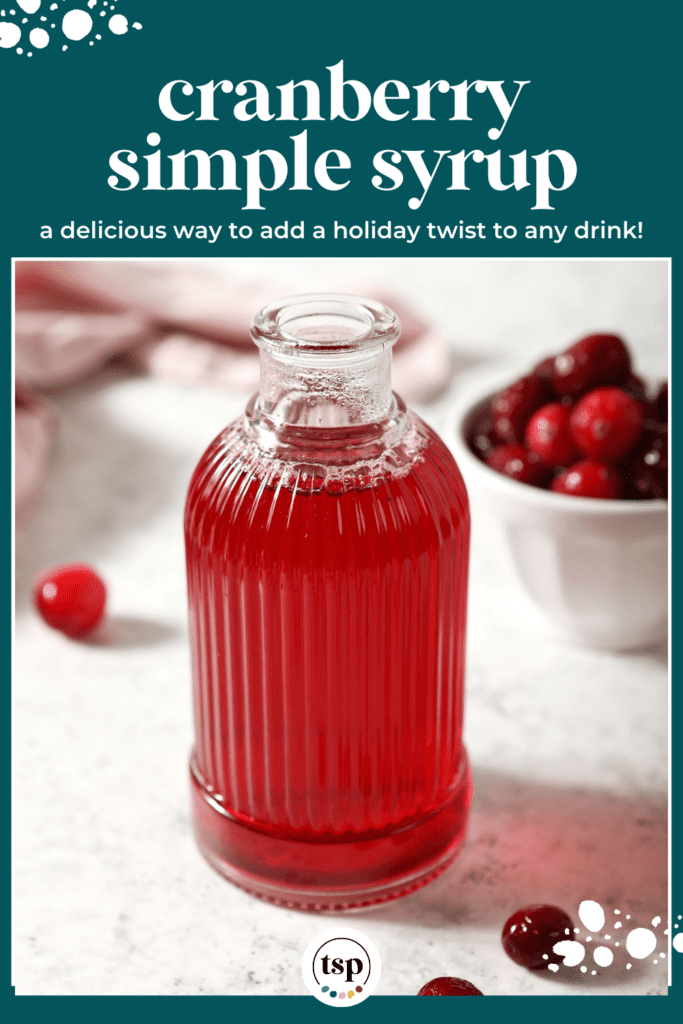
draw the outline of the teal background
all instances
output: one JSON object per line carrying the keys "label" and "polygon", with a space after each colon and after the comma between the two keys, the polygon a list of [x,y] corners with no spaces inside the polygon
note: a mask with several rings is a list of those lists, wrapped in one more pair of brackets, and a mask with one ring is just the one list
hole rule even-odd
{"label": "teal background", "polygon": [[[578,2],[564,9],[536,3],[520,5],[434,3],[385,5],[370,3],[276,5],[270,1],[249,7],[212,0],[196,5],[148,0],[125,0],[116,8],[144,26],[119,38],[108,32],[91,48],[84,39],[63,53],[56,39],[31,58],[0,50],[13,98],[3,113],[8,150],[2,171],[5,196],[10,200],[3,232],[9,252],[29,256],[348,256],[663,256],[672,242],[670,208],[676,193],[674,78],[666,56],[674,28],[663,19],[667,4],[648,5]],[[260,79],[278,96],[275,85],[310,77],[321,85],[324,117],[329,67],[344,58],[345,78],[358,78],[372,89],[394,77],[411,86],[425,81],[504,80],[514,96],[513,80],[528,80],[500,140],[491,142],[486,131],[501,121],[490,97],[469,92],[472,122],[449,122],[451,97],[433,93],[434,105],[445,112],[433,122],[383,121],[373,111],[360,121],[239,122],[232,116],[213,122],[169,122],[158,110],[158,93],[165,82]],[[118,193],[107,185],[109,154],[125,147],[140,154],[136,169],[145,169],[146,135],[158,131],[164,156],[181,150],[228,148],[239,157],[261,148],[291,152],[290,137],[307,128],[311,155],[339,147],[352,157],[351,183],[341,191],[291,192],[287,186],[264,196],[265,211],[243,211],[244,192],[144,192],[141,187]],[[426,242],[424,229],[414,244],[318,241],[230,242],[224,229],[218,242],[110,242],[39,240],[39,225],[87,224],[100,218],[115,224],[230,223],[333,222],[455,223],[570,224],[564,241],[495,241],[490,230],[486,241]],[[578,164],[578,178],[568,190],[553,194],[554,211],[532,211],[534,187],[495,193],[485,179],[486,165],[468,164],[469,192],[447,192],[445,164],[418,212],[408,209],[409,186],[385,193],[372,187],[372,156],[383,148],[491,152],[499,148],[505,156],[526,149],[531,174],[534,154],[559,148],[571,152]],[[643,222],[643,240],[579,241],[572,236],[572,224]],[[216,108],[231,109],[238,97],[217,94]],[[503,160],[503,181],[510,180],[511,161]],[[189,106],[198,96],[178,99]]]}
{"label": "teal background", "polygon": [[[372,2],[274,4],[268,0],[250,6],[219,0],[194,5],[174,0],[120,0],[116,10],[144,27],[119,38],[103,31],[102,42],[50,45],[30,58],[0,49],[4,140],[0,177],[3,215],[0,235],[6,338],[2,356],[6,375],[10,377],[11,258],[259,256],[410,257],[672,258],[675,302],[680,248],[680,135],[677,35],[672,3],[577,2],[571,5],[431,2],[383,4]],[[165,121],[157,107],[158,91],[169,80],[258,79],[271,86],[311,77],[326,95],[327,67],[344,58],[346,78],[358,78],[371,88],[393,77],[411,86],[428,80],[529,80],[499,142],[490,142],[485,132],[501,122],[490,98],[472,95],[472,122],[384,122],[371,112],[362,122],[238,122],[232,117],[209,123]],[[353,158],[352,184],[340,192],[266,192],[264,212],[242,210],[244,192],[116,192],[107,186],[109,154],[122,147],[149,153],[145,138],[151,130],[161,134],[163,151],[228,148],[241,155],[269,147],[289,153],[289,137],[307,128],[312,155],[330,147],[343,149]],[[130,224],[252,224],[292,222],[361,224],[367,219],[405,224],[456,223],[462,217],[466,223],[553,224],[643,222],[643,240],[578,242],[569,231],[560,245],[546,241],[424,242],[424,228],[417,243],[314,240],[229,242],[225,228],[218,242],[78,241],[40,241],[39,226],[97,221]],[[370,186],[372,154],[384,148],[541,152],[561,147],[574,155],[580,171],[573,187],[554,196],[555,211],[531,211],[533,188],[496,193],[483,180],[484,165],[471,167],[471,192],[446,192],[438,176],[420,211],[408,210],[408,187],[383,194]],[[7,949],[4,1000],[12,1018],[115,1019],[123,1013],[139,1019],[151,1012],[180,1020],[190,1014],[209,1020],[277,1017],[306,1022],[328,1012],[311,997],[208,997],[117,999],[12,997]],[[353,1012],[382,1020],[410,1021],[417,1013],[428,1019],[493,1019],[503,1013],[562,1021],[580,1010],[588,1018],[643,1013],[632,998],[606,996],[577,1005],[560,996],[478,1004],[422,1003],[379,995]],[[673,952],[674,985],[668,998],[647,1003],[647,1014],[673,1020],[683,1004],[683,956]],[[674,787],[672,865],[681,860],[680,791]],[[682,703],[673,691],[674,784],[682,772],[675,742]],[[683,888],[674,873],[672,913],[683,912]],[[236,97],[219,95],[216,100],[232,107]],[[5,904],[9,910],[9,875],[6,871]],[[10,570],[10,544],[3,557]],[[3,449],[9,469],[9,439]],[[9,648],[9,612],[5,617]]]}

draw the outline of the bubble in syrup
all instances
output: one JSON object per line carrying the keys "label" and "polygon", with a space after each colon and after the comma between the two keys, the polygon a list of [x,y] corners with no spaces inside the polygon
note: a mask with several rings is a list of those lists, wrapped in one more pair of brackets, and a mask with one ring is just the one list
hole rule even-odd
{"label": "bubble in syrup", "polygon": [[643,959],[651,954],[655,948],[657,943],[656,937],[649,929],[643,928],[636,928],[628,934],[626,941],[626,947],[630,955],[637,959]]}
{"label": "bubble in syrup", "polygon": [[585,954],[585,950],[582,944],[578,942],[570,940],[563,940],[553,945],[553,952],[564,957],[563,964],[569,967],[577,966],[584,958]]}
{"label": "bubble in syrup", "polygon": [[13,23],[5,22],[0,22],[0,48],[12,48],[18,43],[21,37],[21,30],[19,26]]}
{"label": "bubble in syrup", "polygon": [[90,31],[92,27],[92,18],[87,12],[78,9],[74,9],[67,12],[63,18],[62,27],[62,31],[67,38],[76,41],[84,38]]}
{"label": "bubble in syrup", "polygon": [[17,0],[19,6],[28,14],[34,14],[39,8],[41,4],[41,0]]}
{"label": "bubble in syrup", "polygon": [[117,35],[125,34],[128,30],[128,22],[126,16],[119,14],[114,14],[111,18],[108,24],[110,31]]}
{"label": "bubble in syrup", "polygon": [[683,933],[679,933],[674,936],[672,943],[673,948],[680,953],[683,953]]}
{"label": "bubble in syrup", "polygon": [[34,28],[30,33],[29,37],[32,45],[37,48],[41,49],[47,46],[50,40],[48,32],[41,28]]}
{"label": "bubble in syrup", "polygon": [[605,923],[605,917],[604,912],[600,904],[592,900],[583,900],[579,907],[579,917],[585,927],[591,931],[600,931],[603,927]]}
{"label": "bubble in syrup", "polygon": [[594,949],[593,956],[594,961],[601,967],[608,967],[613,961],[613,953],[608,947],[600,946]]}

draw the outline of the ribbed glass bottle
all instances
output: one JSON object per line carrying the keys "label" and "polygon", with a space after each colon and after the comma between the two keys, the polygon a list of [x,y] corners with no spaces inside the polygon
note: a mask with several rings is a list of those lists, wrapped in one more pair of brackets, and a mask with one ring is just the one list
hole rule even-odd
{"label": "ribbed glass bottle", "polygon": [[375,903],[410,892],[443,870],[462,843],[471,791],[467,761],[461,738],[469,533],[468,499],[456,464],[442,441],[390,391],[390,357],[400,327],[393,313],[378,303],[347,296],[300,296],[268,307],[255,318],[252,335],[261,352],[261,389],[242,416],[217,437],[200,460],[189,489],[185,519],[196,735],[191,767],[195,832],[203,854],[223,876],[263,898],[298,908],[341,909]]}

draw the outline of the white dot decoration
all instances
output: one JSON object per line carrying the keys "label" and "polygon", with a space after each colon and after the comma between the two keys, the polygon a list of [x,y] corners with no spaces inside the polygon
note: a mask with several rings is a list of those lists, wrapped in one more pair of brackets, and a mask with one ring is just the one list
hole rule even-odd
{"label": "white dot decoration", "polygon": [[19,26],[13,23],[7,22],[0,22],[0,48],[10,49],[14,47],[19,41],[21,37],[21,30]]}
{"label": "white dot decoration", "polygon": [[111,32],[117,35],[125,34],[128,30],[128,22],[126,17],[120,14],[115,14],[110,19],[108,26]]}
{"label": "white dot decoration", "polygon": [[41,49],[47,46],[50,40],[48,32],[43,29],[38,27],[33,29],[30,33],[29,38],[32,45],[38,49]]}
{"label": "white dot decoration", "polygon": [[601,967],[608,967],[613,961],[614,957],[612,952],[608,947],[602,946],[597,946],[593,952],[593,958],[596,964]]}
{"label": "white dot decoration", "polygon": [[599,931],[604,927],[605,921],[605,914],[600,904],[592,900],[583,900],[579,907],[579,915],[580,919],[586,928],[591,931]]}
{"label": "white dot decoration", "polygon": [[67,38],[73,41],[78,41],[84,38],[90,31],[92,27],[92,20],[90,16],[87,12],[78,9],[74,9],[67,12],[64,17],[62,23],[62,31]]}
{"label": "white dot decoration", "polygon": [[637,959],[643,959],[650,955],[656,947],[657,941],[655,936],[649,929],[643,928],[636,928],[629,933],[626,940],[626,947],[630,955]]}

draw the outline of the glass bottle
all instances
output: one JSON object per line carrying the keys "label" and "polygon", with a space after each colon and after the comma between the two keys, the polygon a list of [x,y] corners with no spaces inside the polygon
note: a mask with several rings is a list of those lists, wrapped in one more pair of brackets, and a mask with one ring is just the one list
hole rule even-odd
{"label": "glass bottle", "polygon": [[344,295],[305,295],[272,304],[255,317],[251,336],[260,349],[261,387],[242,416],[225,429],[206,450],[189,485],[185,521],[196,737],[191,766],[195,834],[203,855],[224,877],[258,896],[291,907],[322,910],[370,905],[411,892],[443,871],[463,842],[471,787],[462,729],[469,530],[468,496],[453,457],[438,436],[390,391],[391,348],[401,328],[394,314],[380,303]]}

